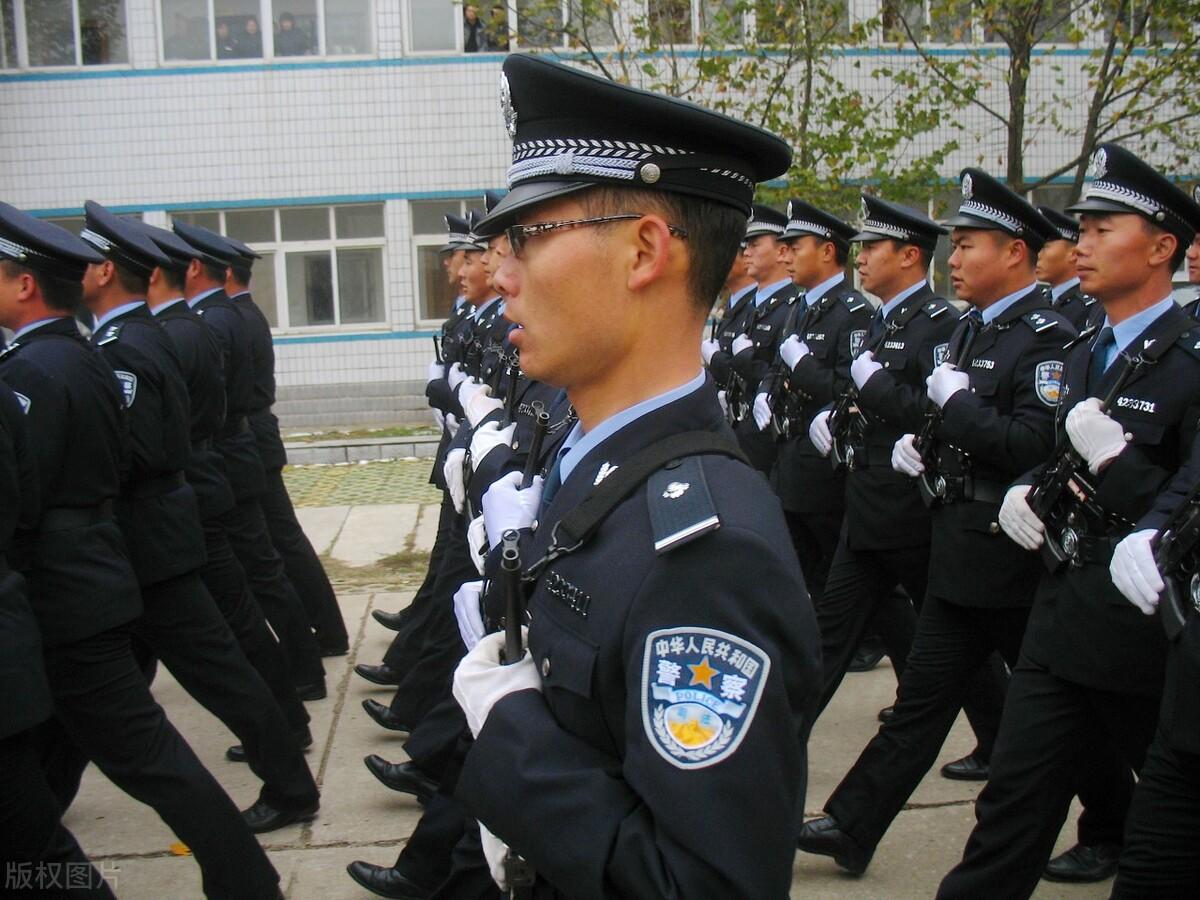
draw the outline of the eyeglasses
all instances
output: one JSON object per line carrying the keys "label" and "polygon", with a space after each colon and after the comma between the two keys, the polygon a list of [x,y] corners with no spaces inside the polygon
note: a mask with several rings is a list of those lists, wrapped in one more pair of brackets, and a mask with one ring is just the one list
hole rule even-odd
{"label": "eyeglasses", "polygon": [[[601,224],[615,221],[639,219],[646,215],[629,213],[565,221],[536,223],[527,225],[514,225],[507,228],[505,232],[514,257],[520,258],[525,244],[529,238],[562,229]],[[682,239],[686,239],[688,235],[686,230],[676,226],[667,224],[670,233]]]}

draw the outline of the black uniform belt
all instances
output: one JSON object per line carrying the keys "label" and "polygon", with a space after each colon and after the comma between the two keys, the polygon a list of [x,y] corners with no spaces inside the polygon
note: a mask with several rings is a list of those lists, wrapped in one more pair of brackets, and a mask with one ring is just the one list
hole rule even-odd
{"label": "black uniform belt", "polygon": [[217,433],[216,438],[221,439],[231,437],[240,433],[249,431],[249,425],[245,416],[241,416],[227,421]]}
{"label": "black uniform belt", "polygon": [[970,476],[950,476],[934,475],[931,480],[935,487],[940,479],[944,484],[944,490],[937,492],[943,503],[970,502],[982,502],[998,506],[1002,504],[1008,487],[999,483],[974,478]]}
{"label": "black uniform belt", "polygon": [[1100,536],[1081,533],[1071,526],[1066,526],[1055,536],[1047,535],[1046,540],[1055,540],[1067,558],[1078,564],[1088,563],[1107,566],[1111,561],[1116,543],[1124,536]]}
{"label": "black uniform belt", "polygon": [[162,475],[141,479],[130,485],[124,493],[124,497],[130,499],[145,499],[169,493],[185,485],[185,479],[183,473],[178,471]]}
{"label": "black uniform belt", "polygon": [[92,507],[80,508],[52,508],[44,510],[39,525],[39,530],[44,533],[86,527],[113,519],[113,502],[109,500]]}

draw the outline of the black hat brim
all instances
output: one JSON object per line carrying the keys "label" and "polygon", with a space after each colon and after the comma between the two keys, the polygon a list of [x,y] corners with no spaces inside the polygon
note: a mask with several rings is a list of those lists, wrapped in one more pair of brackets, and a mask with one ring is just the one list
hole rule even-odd
{"label": "black hat brim", "polygon": [[964,228],[982,230],[1009,232],[996,222],[957,212],[954,216],[944,221],[943,226],[951,228]]}
{"label": "black hat brim", "polygon": [[574,193],[587,188],[596,187],[595,183],[589,182],[546,181],[528,183],[516,186],[505,196],[491,212],[477,222],[475,233],[484,238],[489,238],[500,234],[504,229],[513,224],[519,213],[533,206]]}
{"label": "black hat brim", "polygon": [[849,239],[850,243],[865,243],[886,240],[899,240],[891,235],[887,235],[877,232],[865,231],[861,231]]}
{"label": "black hat brim", "polygon": [[1066,212],[1075,214],[1084,213],[1120,213],[1142,215],[1139,211],[1131,207],[1112,201],[1099,198],[1081,199],[1065,209]]}

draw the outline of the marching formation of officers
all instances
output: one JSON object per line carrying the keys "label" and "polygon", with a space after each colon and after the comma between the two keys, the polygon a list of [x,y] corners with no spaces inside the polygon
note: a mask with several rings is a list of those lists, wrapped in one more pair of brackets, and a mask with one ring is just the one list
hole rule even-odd
{"label": "marching formation of officers", "polygon": [[[210,898],[280,897],[278,875],[253,835],[314,817],[320,794],[302,752],[312,741],[304,703],[326,696],[322,657],[347,653],[347,635],[330,582],[298,524],[280,474],[285,458],[274,414],[274,360],[269,325],[248,292],[254,253],[242,244],[181,222],[173,233],[123,218],[90,201],[79,237],[0,203],[0,323],[13,334],[0,355],[0,495],[0,595],[4,705],[0,766],[5,798],[1,843],[7,889],[111,898],[112,892],[60,821],[90,760],[119,787],[154,809],[196,857]],[[246,762],[263,783],[258,801],[240,813],[151,696],[150,685],[159,662],[242,742],[226,751],[230,760]]]}
{"label": "marching formation of officers", "polygon": [[[501,111],[514,147],[509,192],[489,192],[467,220],[447,215],[446,280],[460,295],[436,342],[425,391],[443,435],[432,477],[444,496],[427,578],[404,611],[373,615],[396,635],[382,662],[355,671],[395,696],[363,707],[382,728],[407,733],[404,762],[367,756],[371,774],[424,805],[419,825],[393,864],[351,863],[350,877],[385,898],[786,897],[797,845],[860,876],[964,709],[977,742],[972,753],[943,767],[945,777],[985,782],[962,860],[941,882],[938,897],[1030,897],[1039,880],[1114,881],[1113,898],[1195,898],[1200,883],[1200,324],[1172,295],[1172,274],[1185,260],[1200,283],[1200,203],[1118,144],[1097,149],[1082,199],[1064,212],[1035,207],[978,168],[961,173],[961,204],[946,222],[867,194],[857,227],[796,198],[783,213],[752,203],[755,185],[783,173],[792,154],[776,136],[690,104],[622,86],[534,56],[505,60]],[[300,751],[311,741],[301,700],[324,696],[320,655],[345,651],[345,629],[282,489],[268,330],[247,295],[250,248],[182,223],[173,234],[126,221],[91,203],[81,239],[0,206],[0,323],[16,332],[0,360],[4,686],[23,700],[4,715],[5,851],[20,859],[83,860],[60,818],[87,759],[163,817],[196,854],[209,897],[274,897],[278,878],[250,834],[313,817],[319,797]],[[868,634],[881,638],[899,679],[895,703],[816,819],[803,822],[809,732]],[[265,782],[258,804],[239,815],[148,694],[159,659],[243,741],[233,749]],[[932,257],[948,238],[950,279],[965,313],[929,288]],[[1074,797],[1082,802],[1075,847],[1049,859]],[[69,316],[80,298],[94,319],[90,345]],[[728,298],[704,340],[704,324],[717,291]],[[853,247],[859,282],[875,306],[846,277]]]}

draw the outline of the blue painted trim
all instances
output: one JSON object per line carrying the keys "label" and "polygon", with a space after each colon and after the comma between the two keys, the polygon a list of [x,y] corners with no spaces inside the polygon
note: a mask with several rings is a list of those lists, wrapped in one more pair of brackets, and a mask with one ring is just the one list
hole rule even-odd
{"label": "blue painted trim", "polygon": [[427,339],[436,335],[436,331],[404,331],[398,332],[335,334],[304,336],[278,336],[273,338],[273,343],[278,346],[283,345],[294,345],[389,340],[406,340]]}

